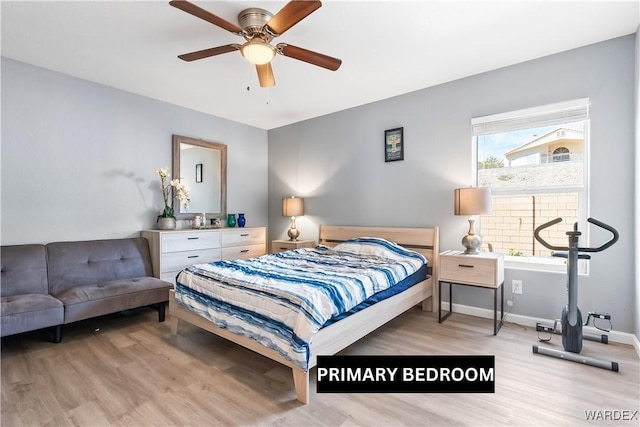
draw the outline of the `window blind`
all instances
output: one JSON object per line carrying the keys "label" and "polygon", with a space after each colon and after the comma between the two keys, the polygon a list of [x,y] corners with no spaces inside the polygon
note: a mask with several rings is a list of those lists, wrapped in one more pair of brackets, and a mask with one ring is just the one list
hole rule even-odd
{"label": "window blind", "polygon": [[491,115],[471,119],[473,135],[476,136],[513,131],[522,129],[567,123],[585,120],[589,118],[589,97],[575,100],[519,110],[511,112]]}

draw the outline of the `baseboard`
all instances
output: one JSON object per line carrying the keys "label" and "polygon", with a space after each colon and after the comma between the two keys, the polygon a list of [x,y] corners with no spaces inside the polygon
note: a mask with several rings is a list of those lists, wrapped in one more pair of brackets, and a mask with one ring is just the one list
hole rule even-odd
{"label": "baseboard", "polygon": [[[603,332],[591,326],[585,326],[583,329],[586,334],[599,335],[603,334],[608,336],[609,341],[623,344],[632,345],[640,358],[640,342],[634,334],[617,331]],[[493,310],[453,303],[454,312],[484,318],[493,319],[494,314]],[[504,321],[525,326],[535,327],[537,322],[553,323],[554,319],[543,319],[511,313],[506,313]],[[442,301],[442,310],[449,311],[449,303]]]}
{"label": "baseboard", "polygon": [[640,342],[637,336],[633,335],[633,345],[636,351],[640,358]]}

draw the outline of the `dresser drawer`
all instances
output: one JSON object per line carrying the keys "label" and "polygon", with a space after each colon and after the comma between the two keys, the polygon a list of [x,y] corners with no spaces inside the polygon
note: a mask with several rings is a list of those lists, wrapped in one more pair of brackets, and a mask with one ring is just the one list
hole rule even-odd
{"label": "dresser drawer", "polygon": [[249,229],[237,229],[225,230],[221,233],[222,247],[253,245],[259,244],[264,245],[266,240],[266,233],[264,228],[255,228]]}
{"label": "dresser drawer", "polygon": [[256,257],[260,256],[265,254],[265,246],[262,242],[261,244],[251,245],[247,245],[228,247],[222,247],[222,259],[242,259]]}
{"label": "dresser drawer", "polygon": [[462,257],[441,257],[440,262],[440,280],[482,286],[493,287],[497,287],[498,283],[498,263],[496,259],[487,259],[476,257],[471,255]]}
{"label": "dresser drawer", "polygon": [[194,264],[206,263],[220,260],[220,249],[202,249],[204,250],[184,251],[178,252],[164,253],[161,260],[162,270],[160,274],[176,270],[180,270]]}
{"label": "dresser drawer", "polygon": [[216,231],[210,232],[190,232],[168,233],[162,235],[162,252],[165,253],[183,251],[188,251],[205,249],[218,248],[220,247],[220,232]]}

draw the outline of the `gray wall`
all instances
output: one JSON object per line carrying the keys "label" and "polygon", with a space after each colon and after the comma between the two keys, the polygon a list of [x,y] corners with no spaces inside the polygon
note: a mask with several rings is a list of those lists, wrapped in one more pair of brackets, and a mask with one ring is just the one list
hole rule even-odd
{"label": "gray wall", "polygon": [[140,230],[154,228],[156,217],[164,207],[155,170],[165,166],[171,168],[172,134],[176,134],[228,144],[228,212],[245,212],[250,226],[267,226],[267,191],[268,159],[266,131],[25,64],[2,57],[1,236],[1,244],[45,243],[53,241],[116,238],[138,235]]}
{"label": "gray wall", "polygon": [[[636,78],[639,43],[633,35],[494,71],[277,129],[265,131],[3,58],[2,63],[2,113],[0,241],[3,245],[64,240],[128,237],[152,226],[163,205],[155,170],[171,164],[171,134],[177,134],[225,143],[229,148],[228,211],[246,213],[249,225],[267,225],[267,207],[270,239],[285,237],[290,220],[281,216],[281,197],[291,195],[306,196],[306,215],[297,220],[303,238],[317,238],[319,224],[414,226],[440,225],[442,249],[456,249],[467,227],[465,218],[452,216],[452,189],[471,183],[470,118],[587,96],[592,99],[591,216],[615,225],[622,234],[619,243],[593,259],[590,276],[580,279],[580,304],[583,310],[609,311],[613,316],[615,330],[640,333],[639,298],[635,283],[634,220],[634,164],[640,169],[640,155],[634,160],[634,134],[639,98]],[[522,279],[525,293],[515,299],[514,313],[543,318],[557,318],[565,301],[564,274],[507,270],[507,280]],[[405,160],[384,164],[382,131],[403,125],[407,142]],[[456,303],[491,308],[491,293],[461,288]]]}
{"label": "gray wall", "polygon": [[[606,252],[594,255],[590,277],[581,277],[579,301],[583,312],[594,310],[611,312],[616,331],[634,331],[634,188],[634,70],[635,36],[624,37],[535,60],[269,131],[269,238],[284,238],[289,220],[281,216],[280,198],[289,195],[306,197],[306,215],[296,221],[302,238],[317,238],[319,224],[410,226],[440,226],[442,249],[458,249],[468,226],[466,218],[453,216],[452,189],[472,183],[471,118],[584,97],[591,98],[591,186],[590,215],[615,226],[621,234],[620,241]],[[558,318],[566,300],[566,274],[509,269],[506,273],[507,284],[513,279],[523,280],[524,294],[515,298],[514,313],[541,318]],[[383,160],[383,130],[403,126],[406,145],[405,160],[385,164]],[[491,292],[464,288],[458,291],[455,303],[492,308]],[[510,286],[506,286],[506,297],[511,298]]]}

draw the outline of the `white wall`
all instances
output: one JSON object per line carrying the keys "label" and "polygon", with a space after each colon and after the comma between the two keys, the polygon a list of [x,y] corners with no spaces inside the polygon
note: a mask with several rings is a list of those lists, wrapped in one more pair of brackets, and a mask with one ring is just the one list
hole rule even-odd
{"label": "white wall", "polygon": [[140,230],[154,227],[156,218],[164,206],[155,170],[165,166],[171,168],[172,133],[227,144],[228,148],[228,212],[246,212],[248,226],[267,226],[267,131],[233,122],[4,58],[2,58],[1,239],[2,245],[72,240],[81,240],[137,236]]}
{"label": "white wall", "polygon": [[[640,25],[635,35],[635,131],[635,210],[635,247],[640,248]],[[635,254],[635,273],[634,277],[635,281],[635,305],[634,309],[635,317],[635,322],[634,329],[635,335],[640,342],[640,267],[640,251],[636,249]]]}
{"label": "white wall", "polygon": [[[634,234],[634,72],[635,38],[631,35],[493,71],[269,131],[269,238],[283,238],[289,221],[280,214],[280,198],[289,195],[304,196],[307,215],[296,220],[302,238],[317,238],[319,224],[411,226],[441,226],[441,249],[460,249],[460,240],[467,230],[466,218],[453,216],[453,188],[472,184],[471,118],[586,97],[591,98],[591,216],[616,226],[621,235],[620,241],[605,252],[593,256],[590,277],[581,278],[579,301],[583,312],[594,310],[612,313],[615,329],[630,332],[634,329]],[[506,273],[507,284],[512,279],[523,280],[524,294],[515,299],[514,313],[543,318],[558,318],[566,299],[566,274],[534,272],[510,269]],[[405,160],[386,164],[383,159],[383,131],[404,126]],[[456,303],[492,308],[492,293],[465,288],[457,290]],[[402,78],[401,69],[391,78]],[[506,287],[506,296],[511,299],[510,286]]]}

